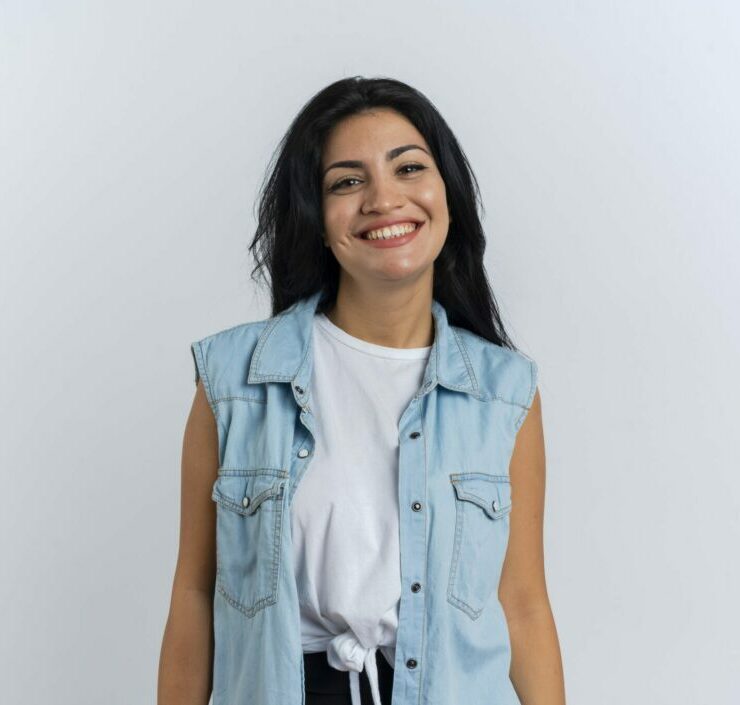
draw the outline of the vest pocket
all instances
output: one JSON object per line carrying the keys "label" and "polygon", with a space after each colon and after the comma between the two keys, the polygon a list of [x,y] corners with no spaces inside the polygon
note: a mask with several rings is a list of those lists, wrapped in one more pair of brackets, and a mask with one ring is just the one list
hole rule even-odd
{"label": "vest pocket", "polygon": [[212,498],[217,504],[217,568],[216,587],[231,605],[249,617],[277,601],[279,570],[280,571],[284,489],[288,475],[287,470],[265,468],[255,469],[222,469],[213,485]]}
{"label": "vest pocket", "polygon": [[497,590],[507,546],[509,533],[509,515],[511,508],[510,479],[505,475],[494,475],[478,472],[449,474],[454,493],[455,511],[455,530],[448,586],[448,601],[474,619],[478,618],[494,589]]}

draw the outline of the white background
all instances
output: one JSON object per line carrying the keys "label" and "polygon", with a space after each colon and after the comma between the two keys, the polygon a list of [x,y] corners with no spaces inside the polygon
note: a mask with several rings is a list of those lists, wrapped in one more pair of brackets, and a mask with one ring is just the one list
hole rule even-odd
{"label": "white background", "polygon": [[426,93],[453,126],[484,191],[487,269],[513,341],[539,363],[547,451],[546,566],[571,705],[732,705],[740,701],[740,455],[738,451],[740,166],[738,81],[740,9],[729,1],[517,2],[285,3],[0,0],[0,279],[2,415],[0,529],[2,551],[0,680],[4,702],[28,705],[112,705],[155,702],[158,661],[177,550],[182,432],[195,388],[190,342],[223,328],[269,315],[268,296],[249,280],[255,200],[269,157],[293,116],[311,95],[338,78],[356,74],[399,78]]}

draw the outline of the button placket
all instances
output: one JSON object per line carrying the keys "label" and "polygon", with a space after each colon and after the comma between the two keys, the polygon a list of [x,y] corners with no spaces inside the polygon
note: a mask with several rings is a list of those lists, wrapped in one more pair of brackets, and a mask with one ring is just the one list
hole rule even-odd
{"label": "button placket", "polygon": [[[424,408],[422,396],[431,385],[431,380],[424,384],[406,408],[401,417],[399,462],[400,482],[399,491],[404,502],[416,516],[412,517],[402,511],[401,522],[408,522],[408,529],[402,532],[403,539],[401,546],[402,574],[423,575],[425,568],[424,558],[426,551],[426,521],[421,512],[423,508],[422,502],[412,497],[425,496],[426,484],[424,478],[427,462],[424,440]],[[414,597],[409,597],[408,609],[404,610],[399,626],[397,648],[407,653],[422,653],[424,648],[424,636],[425,592],[420,581],[413,581],[407,586]],[[412,671],[420,664],[415,658],[404,659],[405,666]],[[418,692],[421,674],[413,673],[413,689]]]}

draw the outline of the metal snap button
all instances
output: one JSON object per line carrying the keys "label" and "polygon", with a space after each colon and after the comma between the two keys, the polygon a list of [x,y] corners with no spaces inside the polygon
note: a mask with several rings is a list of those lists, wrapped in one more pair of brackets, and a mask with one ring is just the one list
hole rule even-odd
{"label": "metal snap button", "polygon": [[411,588],[412,592],[416,593],[420,591],[421,589],[421,584],[417,582],[414,582],[411,586]]}
{"label": "metal snap button", "polygon": [[416,501],[412,503],[412,509],[417,512],[420,511],[422,506],[420,502]]}
{"label": "metal snap button", "polygon": [[494,511],[498,511],[499,505],[497,500],[493,500],[492,505],[492,507]]}
{"label": "metal snap button", "polygon": [[406,666],[410,669],[416,668],[418,662],[414,659],[408,659],[406,662]]}
{"label": "metal snap button", "polygon": [[244,507],[248,507],[250,503],[250,498],[249,496],[245,496],[242,501],[242,503]]}
{"label": "metal snap button", "polygon": [[298,452],[298,457],[303,458],[307,457],[309,455],[309,451],[305,448],[301,448]]}
{"label": "metal snap button", "polygon": [[416,431],[415,431],[409,434],[409,436],[410,438],[415,439],[419,437],[421,435],[420,432]]}

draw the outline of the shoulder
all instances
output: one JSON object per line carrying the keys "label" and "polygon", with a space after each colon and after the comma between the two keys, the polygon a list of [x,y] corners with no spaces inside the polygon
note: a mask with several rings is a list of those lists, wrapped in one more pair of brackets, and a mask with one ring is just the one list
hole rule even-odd
{"label": "shoulder", "polygon": [[242,323],[218,330],[202,337],[190,344],[191,353],[193,358],[195,383],[202,382],[207,399],[215,411],[215,403],[221,398],[248,393],[248,388],[256,386],[247,384],[247,371],[262,331],[274,320],[273,317]]}
{"label": "shoulder", "polygon": [[195,341],[191,345],[200,347],[205,357],[234,349],[243,349],[255,346],[262,331],[273,319],[267,318],[259,320],[241,323],[208,334]]}
{"label": "shoulder", "polygon": [[527,409],[531,407],[537,387],[538,367],[534,359],[522,352],[505,347],[488,340],[464,328],[452,326],[452,330],[460,345],[476,378],[481,394],[488,400],[498,400]]}

